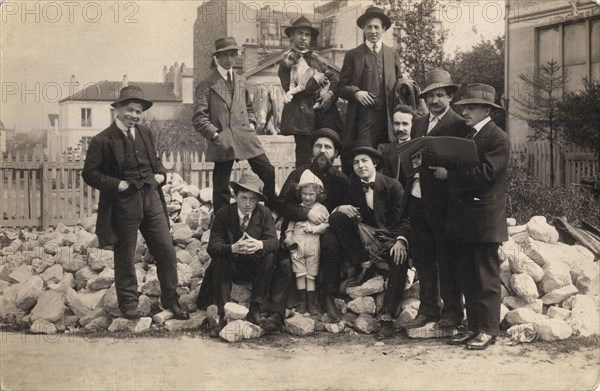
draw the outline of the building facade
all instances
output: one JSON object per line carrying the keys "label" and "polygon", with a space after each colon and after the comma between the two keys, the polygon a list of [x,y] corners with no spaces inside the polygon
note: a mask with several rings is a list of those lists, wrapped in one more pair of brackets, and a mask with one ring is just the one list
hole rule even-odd
{"label": "building facade", "polygon": [[584,78],[596,81],[600,80],[600,5],[591,0],[545,0],[527,1],[509,0],[507,4],[506,58],[505,103],[508,107],[508,118],[507,127],[512,142],[525,142],[531,131],[524,120],[517,118],[520,108],[515,99],[523,99],[527,88],[519,78],[519,74],[535,74],[541,66],[551,60],[556,61],[561,67],[563,74],[567,75],[567,81],[559,94],[567,94],[582,89]]}

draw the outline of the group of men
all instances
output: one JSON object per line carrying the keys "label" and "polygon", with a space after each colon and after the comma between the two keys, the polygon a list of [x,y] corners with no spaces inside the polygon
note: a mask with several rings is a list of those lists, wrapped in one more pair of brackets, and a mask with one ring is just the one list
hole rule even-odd
{"label": "group of men", "polygon": [[[436,69],[428,74],[422,94],[430,113],[417,118],[414,107],[397,104],[393,89],[401,74],[397,52],[382,43],[382,36],[392,23],[379,7],[369,7],[356,23],[364,31],[365,43],[347,52],[339,78],[308,45],[319,32],[302,16],[284,31],[309,66],[325,74],[330,87],[326,94],[319,94],[320,83],[311,81],[285,105],[282,117],[282,134],[295,136],[296,166],[277,195],[275,191],[275,173],[256,134],[256,123],[244,78],[233,72],[233,64],[240,48],[232,37],[219,38],[215,43],[213,72],[197,86],[193,125],[207,139],[206,159],[214,162],[213,187],[214,218],[207,250],[212,260],[205,273],[198,299],[199,309],[215,303],[220,317],[210,332],[216,337],[225,325],[224,306],[230,300],[232,281],[248,281],[253,286],[247,319],[267,330],[281,329],[293,281],[289,249],[283,244],[288,224],[300,222],[329,225],[321,234],[317,283],[324,310],[333,323],[343,317],[334,300],[343,284],[359,285],[378,272],[388,278],[380,319],[379,339],[391,338],[395,332],[393,319],[398,315],[411,258],[420,280],[420,307],[416,318],[402,325],[410,329],[435,321],[440,328],[459,328],[463,322],[463,295],[469,325],[449,341],[473,349],[484,349],[494,342],[499,327],[500,293],[498,245],[507,238],[504,191],[509,149],[507,135],[490,120],[490,112],[497,108],[494,88],[483,84],[467,85],[462,95],[463,118],[449,106],[460,86],[453,83],[447,71]],[[161,304],[183,319],[189,316],[178,304],[176,263],[161,186],[166,182],[165,170],[156,155],[149,130],[138,123],[141,113],[152,106],[137,86],[127,86],[116,103],[117,119],[110,127],[92,139],[83,172],[85,182],[101,190],[97,228],[101,245],[115,244],[115,278],[120,308],[126,318],[138,318],[136,281],[133,263],[138,228],[142,233],[157,264],[162,293]],[[408,176],[396,150],[399,144],[424,135],[469,138],[476,144],[479,161],[477,167],[436,166],[424,159],[416,174]],[[358,233],[360,223],[381,231],[388,237],[384,267],[379,267]],[[307,170],[324,189],[323,208],[306,208],[297,187]],[[237,181],[229,182],[233,162],[247,159],[254,173],[244,175]],[[282,64],[278,73],[283,89],[289,90],[291,70]],[[348,100],[348,112],[344,124],[335,103],[339,97]],[[277,239],[274,216],[282,219],[281,237]],[[342,172],[333,164],[338,155],[342,162]],[[235,203],[230,203],[230,185],[235,195]]]}

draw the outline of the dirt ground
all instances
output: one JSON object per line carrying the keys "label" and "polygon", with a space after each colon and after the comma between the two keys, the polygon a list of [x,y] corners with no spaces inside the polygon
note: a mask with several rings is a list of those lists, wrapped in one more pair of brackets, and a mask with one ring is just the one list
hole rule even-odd
{"label": "dirt ground", "polygon": [[541,343],[513,346],[507,346],[505,338],[484,352],[473,352],[447,345],[441,340],[412,340],[400,336],[382,346],[376,346],[373,336],[319,334],[310,337],[300,338],[285,334],[265,336],[257,340],[232,344],[211,339],[199,333],[182,333],[168,336],[120,337],[104,336],[100,337],[62,334],[46,336],[4,331],[0,335],[0,373],[2,390],[169,390],[212,389],[268,390],[274,389],[421,390],[597,390],[600,377],[600,349],[599,338],[570,345]]}

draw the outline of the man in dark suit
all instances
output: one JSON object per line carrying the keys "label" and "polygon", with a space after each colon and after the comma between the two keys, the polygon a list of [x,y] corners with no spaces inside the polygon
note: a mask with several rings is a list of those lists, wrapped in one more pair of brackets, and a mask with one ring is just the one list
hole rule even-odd
{"label": "man in dark suit", "polygon": [[[317,225],[326,222],[329,216],[315,209],[308,210],[301,205],[301,199],[298,193],[298,186],[302,173],[307,169],[314,173],[323,183],[326,199],[322,202],[330,214],[343,203],[349,183],[347,176],[333,166],[333,162],[340,152],[342,147],[338,133],[331,129],[323,128],[315,131],[312,135],[312,150],[313,158],[311,163],[297,168],[290,173],[280,192],[277,204],[277,211],[284,219],[281,227],[282,241],[289,221],[308,221]],[[332,231],[329,229],[321,235],[320,246],[321,250],[319,275],[320,287],[327,313],[333,319],[341,318],[341,314],[335,305],[333,296],[339,292],[341,256],[342,252],[340,245]],[[281,262],[289,261],[289,255],[287,251],[282,249],[280,258]],[[283,319],[273,319],[274,326],[280,324]]]}
{"label": "man in dark suit", "polygon": [[150,129],[138,123],[142,113],[152,107],[152,102],[143,99],[143,92],[138,86],[129,85],[120,90],[120,99],[112,104],[117,114],[116,119],[111,126],[92,138],[87,154],[82,174],[84,181],[89,185],[101,191],[96,228],[100,246],[114,245],[115,271],[115,282],[119,307],[124,317],[130,319],[135,319],[144,315],[138,309],[137,279],[133,262],[137,241],[137,232],[140,230],[150,251],[157,263],[157,268],[161,289],[161,301],[164,308],[171,310],[177,319],[189,319],[189,314],[180,307],[176,290],[178,284],[176,257],[169,228],[169,219],[161,186],[166,182],[166,170],[157,155],[151,135]]}
{"label": "man in dark suit", "polygon": [[341,246],[344,259],[348,264],[360,270],[352,281],[352,285],[360,285],[364,280],[368,270],[373,264],[372,256],[368,253],[360,238],[358,223],[361,222],[376,228],[387,230],[391,239],[394,243],[389,251],[389,275],[386,293],[384,299],[381,320],[384,327],[393,334],[392,317],[396,315],[405,286],[408,267],[407,256],[408,239],[410,232],[410,225],[402,203],[404,191],[399,181],[376,172],[376,167],[382,164],[382,157],[379,152],[369,147],[358,147],[349,152],[347,157],[352,160],[354,171],[344,202],[329,218],[330,227]]}
{"label": "man in dark suit", "polygon": [[[412,184],[407,190],[410,194],[408,201],[409,214],[411,221],[412,239],[411,254],[420,280],[420,306],[416,318],[403,325],[408,328],[422,327],[429,322],[439,322],[437,326],[441,328],[454,328],[461,324],[463,317],[462,303],[455,276],[451,273],[453,259],[447,257],[447,249],[444,233],[447,209],[448,190],[447,183],[434,178],[425,161],[419,171],[411,180]],[[428,115],[417,118],[413,123],[411,139],[426,136],[444,136],[465,137],[467,133],[465,121],[451,109],[450,103],[460,85],[454,85],[448,72],[439,69],[435,69],[426,75],[426,86],[422,93],[430,111]],[[440,296],[443,302],[443,309],[440,305]]]}
{"label": "man in dark suit", "polygon": [[263,182],[255,174],[244,174],[237,183],[231,181],[231,186],[234,190],[236,202],[220,209],[216,214],[211,230],[207,251],[212,259],[210,267],[214,267],[208,283],[212,283],[214,291],[214,302],[218,308],[219,322],[209,335],[216,337],[225,325],[224,312],[224,306],[230,299],[233,280],[240,280],[252,282],[252,293],[247,320],[259,325],[262,319],[260,314],[261,306],[268,304],[268,299],[275,266],[275,250],[279,247],[271,211],[257,202],[266,200],[263,192]]}
{"label": "man in dark suit", "polygon": [[[294,95],[292,100],[283,107],[281,130],[281,135],[293,135],[295,140],[296,168],[311,163],[312,155],[312,149],[311,140],[314,129],[329,128],[341,133],[342,121],[336,104],[339,76],[325,64],[324,59],[309,49],[311,41],[319,35],[319,31],[313,27],[307,17],[301,16],[291,26],[286,28],[284,32],[291,40],[293,50],[301,52],[308,66],[324,74],[330,83],[329,90],[323,98],[315,98],[315,93],[320,87],[314,78],[310,78],[304,90]],[[290,87],[290,80],[291,68],[280,64],[278,74],[282,87],[287,92]],[[317,107],[313,108],[316,101]]]}
{"label": "man in dark suit", "polygon": [[469,138],[473,139],[476,145],[479,158],[479,166],[472,168],[461,168],[447,169],[435,166],[431,167],[433,174],[437,179],[447,181],[450,193],[446,226],[446,237],[450,244],[449,255],[457,260],[457,275],[461,290],[464,295],[469,329],[452,338],[450,344],[466,345],[467,349],[482,350],[494,343],[499,332],[500,312],[500,294],[499,259],[498,250],[500,243],[508,239],[506,217],[505,190],[510,145],[506,133],[494,124],[490,117],[491,111],[495,108],[502,109],[495,101],[495,91],[493,87],[485,84],[470,84],[463,95],[463,99],[456,104],[463,106],[463,115],[470,130]]}
{"label": "man in dark suit", "polygon": [[275,174],[274,169],[266,155],[256,133],[256,122],[245,79],[233,72],[234,61],[241,47],[237,46],[234,38],[225,37],[216,39],[214,57],[217,66],[210,75],[199,83],[196,92],[196,103],[192,120],[195,129],[207,139],[206,148],[206,160],[214,162],[213,181],[213,207],[215,211],[230,203],[230,191],[228,185],[234,161],[247,160],[253,171],[265,182],[265,192],[267,199],[267,206],[273,206],[275,199]]}
{"label": "man in dark suit", "polygon": [[[398,79],[402,77],[400,69],[400,60],[394,49],[388,47],[382,43],[382,36],[391,26],[391,21],[381,8],[375,7],[370,7],[357,19],[357,24],[363,31],[366,41],[357,47],[348,51],[345,55],[340,76],[339,89],[339,96],[349,101],[348,105],[345,130],[342,139],[345,150],[365,146],[376,149],[379,144],[393,141],[392,113],[394,102],[394,88]],[[348,174],[352,171],[352,163],[344,162],[344,172]]]}

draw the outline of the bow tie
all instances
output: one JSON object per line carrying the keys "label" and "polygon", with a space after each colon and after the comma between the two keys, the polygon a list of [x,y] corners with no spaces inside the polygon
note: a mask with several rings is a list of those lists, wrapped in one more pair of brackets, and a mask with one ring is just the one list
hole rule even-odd
{"label": "bow tie", "polygon": [[363,192],[367,193],[369,190],[370,189],[374,189],[374,182],[372,181],[370,182],[361,182],[361,184]]}
{"label": "bow tie", "polygon": [[305,60],[310,67],[310,63],[312,55],[312,50],[311,52],[310,50],[303,53],[298,51],[302,56]]}

